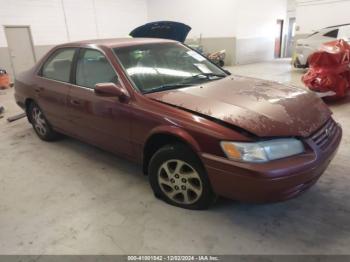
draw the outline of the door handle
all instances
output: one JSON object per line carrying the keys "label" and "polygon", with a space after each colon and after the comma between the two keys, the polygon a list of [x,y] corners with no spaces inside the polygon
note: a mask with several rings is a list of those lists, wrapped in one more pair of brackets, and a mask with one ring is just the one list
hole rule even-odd
{"label": "door handle", "polygon": [[74,99],[72,99],[70,100],[71,104],[76,105],[81,105],[81,101]]}
{"label": "door handle", "polygon": [[45,89],[42,87],[35,87],[34,90],[36,93],[39,93]]}

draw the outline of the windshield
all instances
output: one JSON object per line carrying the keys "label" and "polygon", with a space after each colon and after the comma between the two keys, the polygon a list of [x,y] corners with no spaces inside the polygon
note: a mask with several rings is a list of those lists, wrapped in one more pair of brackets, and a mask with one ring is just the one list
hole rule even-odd
{"label": "windshield", "polygon": [[165,90],[174,89],[217,80],[227,76],[225,72],[221,69],[196,52],[178,43],[163,43],[159,44],[149,44],[145,45],[120,48],[115,48],[114,51],[129,76],[139,90],[144,93],[156,92]]}
{"label": "windshield", "polygon": [[307,36],[306,38],[310,38],[314,36],[320,32],[317,31]]}

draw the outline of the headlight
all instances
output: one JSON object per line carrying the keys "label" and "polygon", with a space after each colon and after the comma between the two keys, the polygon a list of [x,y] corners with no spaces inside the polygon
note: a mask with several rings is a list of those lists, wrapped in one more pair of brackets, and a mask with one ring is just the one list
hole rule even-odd
{"label": "headlight", "polygon": [[257,142],[250,143],[234,142],[221,142],[221,146],[223,150],[229,159],[240,161],[249,162],[266,162],[291,156],[299,154],[304,152],[304,147],[301,141],[293,138],[288,139],[279,139]]}

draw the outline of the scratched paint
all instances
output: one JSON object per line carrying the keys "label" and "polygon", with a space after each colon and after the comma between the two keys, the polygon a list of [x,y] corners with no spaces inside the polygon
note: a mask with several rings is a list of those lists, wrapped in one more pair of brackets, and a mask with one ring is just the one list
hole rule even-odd
{"label": "scratched paint", "polygon": [[299,136],[306,137],[310,135],[323,125],[331,115],[330,111],[323,101],[313,94],[308,91],[303,89],[274,82],[239,76],[231,76],[221,80],[215,81],[198,86],[150,94],[148,96],[156,100],[190,110],[213,117],[242,128],[259,136]]}

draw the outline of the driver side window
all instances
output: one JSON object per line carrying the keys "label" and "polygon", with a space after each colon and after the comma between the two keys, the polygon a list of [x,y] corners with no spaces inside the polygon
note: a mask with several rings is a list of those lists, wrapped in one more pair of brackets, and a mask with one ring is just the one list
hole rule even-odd
{"label": "driver side window", "polygon": [[118,78],[113,68],[105,56],[99,51],[91,49],[81,49],[77,63],[76,74],[76,84],[81,86],[94,89],[96,84],[100,83],[104,83],[111,82],[116,83],[118,82]]}

